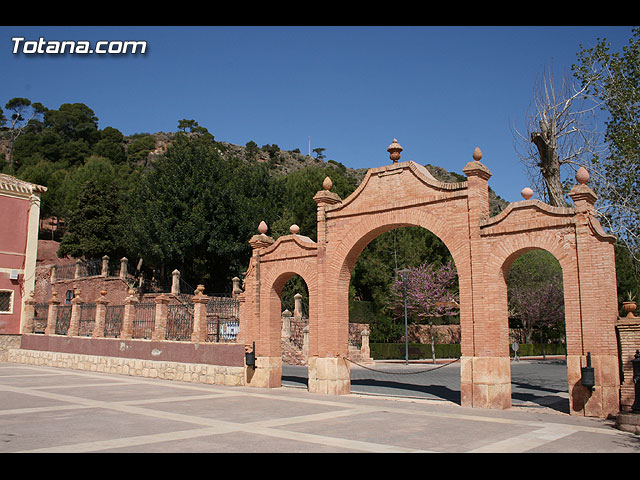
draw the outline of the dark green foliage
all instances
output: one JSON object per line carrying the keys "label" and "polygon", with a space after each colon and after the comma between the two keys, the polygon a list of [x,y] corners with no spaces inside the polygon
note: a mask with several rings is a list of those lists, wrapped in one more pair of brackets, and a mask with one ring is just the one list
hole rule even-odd
{"label": "dark green foliage", "polygon": [[80,191],[77,201],[77,206],[71,212],[68,218],[69,228],[63,238],[58,251],[58,256],[62,257],[68,255],[77,258],[83,258],[91,259],[100,258],[105,254],[115,258],[122,252],[119,242],[122,235],[119,219],[119,203],[117,187],[113,185],[108,188],[100,188],[95,180],[88,180]]}
{"label": "dark green foliage", "polygon": [[262,219],[274,217],[269,211],[267,196],[269,184],[267,172],[262,166],[234,159],[222,159],[210,137],[189,137],[179,133],[165,155],[160,157],[142,177],[134,192],[131,210],[131,230],[137,244],[137,254],[167,273],[177,268],[189,284],[203,283],[209,292],[224,292],[231,287],[231,278],[246,270],[251,252],[248,241]]}

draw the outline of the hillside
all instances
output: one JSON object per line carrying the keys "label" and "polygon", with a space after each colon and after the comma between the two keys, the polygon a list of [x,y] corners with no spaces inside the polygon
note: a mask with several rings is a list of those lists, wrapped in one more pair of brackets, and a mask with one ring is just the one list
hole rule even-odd
{"label": "hillside", "polygon": [[[367,172],[367,168],[355,169],[345,166],[341,163],[331,159],[327,161],[303,154],[298,151],[270,150],[259,148],[251,150],[245,146],[241,146],[221,141],[216,141],[221,147],[221,155],[235,156],[239,158],[243,158],[248,161],[269,162],[270,172],[274,175],[285,175],[296,170],[308,167],[326,165],[341,170],[349,176],[356,179],[358,185],[363,179]],[[155,140],[155,148],[149,152],[145,162],[152,163],[155,158],[163,153],[170,144],[175,133],[159,132],[151,135]],[[441,167],[428,164],[424,165],[434,177],[440,181],[453,183],[467,180],[463,174],[451,172]],[[509,203],[500,197],[490,188],[489,192],[490,204],[490,213],[492,217],[503,210]]]}

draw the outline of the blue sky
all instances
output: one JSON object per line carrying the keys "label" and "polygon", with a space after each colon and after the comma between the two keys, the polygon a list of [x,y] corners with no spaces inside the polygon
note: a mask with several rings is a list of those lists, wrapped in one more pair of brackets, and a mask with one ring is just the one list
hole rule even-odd
{"label": "blue sky", "polygon": [[[477,145],[483,152],[483,162],[492,172],[490,186],[507,201],[521,201],[520,191],[528,184],[526,174],[515,152],[512,125],[522,127],[531,99],[536,78],[550,63],[557,75],[570,71],[581,45],[592,47],[599,38],[606,38],[617,52],[631,39],[631,27],[617,26],[457,26],[352,26],[209,26],[37,27],[1,26],[0,31],[0,107],[13,97],[25,97],[56,110],[62,103],[84,103],[95,111],[101,129],[110,126],[126,134],[177,130],[178,119],[195,119],[219,140],[244,145],[252,139],[260,146],[268,143],[308,153],[310,137],[311,149],[323,146],[327,157],[353,168],[373,168],[390,163],[386,149],[395,137],[404,148],[402,159],[433,164],[460,173]],[[13,36],[30,40],[147,41],[146,55],[37,55],[13,54]]]}

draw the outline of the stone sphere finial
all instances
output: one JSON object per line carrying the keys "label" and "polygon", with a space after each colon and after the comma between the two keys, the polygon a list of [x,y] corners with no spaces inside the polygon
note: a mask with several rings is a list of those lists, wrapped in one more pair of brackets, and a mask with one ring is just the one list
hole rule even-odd
{"label": "stone sphere finial", "polygon": [[576,173],[575,177],[578,182],[579,183],[584,185],[588,182],[590,178],[590,174],[588,172],[585,167],[581,166]]}
{"label": "stone sphere finial", "polygon": [[390,154],[390,158],[395,164],[401,157],[401,153],[404,149],[397,143],[397,139],[394,138],[392,143],[391,143],[387,149],[387,150]]}
{"label": "stone sphere finial", "polygon": [[482,158],[482,152],[480,148],[478,147],[477,146],[474,150],[473,155],[473,159],[476,161],[480,161]]}
{"label": "stone sphere finial", "polygon": [[525,187],[521,192],[522,197],[526,200],[528,200],[532,197],[534,192],[533,191],[530,187]]}
{"label": "stone sphere finial", "polygon": [[297,234],[300,230],[299,226],[295,224],[294,224],[290,226],[290,232],[293,234]]}
{"label": "stone sphere finial", "polygon": [[268,232],[268,227],[266,223],[267,222],[261,221],[258,227],[258,232],[261,234],[266,234],[267,230]]}
{"label": "stone sphere finial", "polygon": [[322,185],[324,190],[330,190],[332,187],[332,183],[331,179],[327,176],[324,180]]}

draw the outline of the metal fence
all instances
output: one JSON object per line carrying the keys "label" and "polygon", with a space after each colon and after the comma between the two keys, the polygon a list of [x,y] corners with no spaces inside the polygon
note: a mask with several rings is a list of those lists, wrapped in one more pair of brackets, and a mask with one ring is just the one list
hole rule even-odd
{"label": "metal fence", "polygon": [[47,325],[49,304],[45,303],[37,303],[34,307],[34,314],[33,327],[32,332],[38,334],[44,334]]}
{"label": "metal fence", "polygon": [[56,276],[58,280],[62,280],[71,279],[75,278],[75,274],[76,264],[68,264],[66,265],[60,265],[56,267]]}
{"label": "metal fence", "polygon": [[168,305],[166,340],[190,340],[193,329],[193,321],[194,317],[192,308],[186,305],[180,304],[176,304],[172,305]]}
{"label": "metal fence", "polygon": [[151,339],[155,321],[155,314],[156,308],[155,303],[139,303],[135,305],[135,315],[132,324],[132,338],[140,338]]}
{"label": "metal fence", "polygon": [[92,336],[95,323],[96,303],[87,303],[79,305],[80,309],[80,316],[78,326],[78,336]]}
{"label": "metal fence", "polygon": [[55,330],[55,334],[60,335],[66,335],[70,324],[72,305],[59,305],[57,308],[56,325]]}
{"label": "metal fence", "polygon": [[106,308],[105,314],[104,337],[118,338],[121,333],[122,322],[124,317],[124,305],[107,305]]}
{"label": "metal fence", "polygon": [[230,297],[211,297],[207,304],[207,341],[211,342],[230,341],[234,341],[237,337],[239,329],[239,304],[238,300]]}

